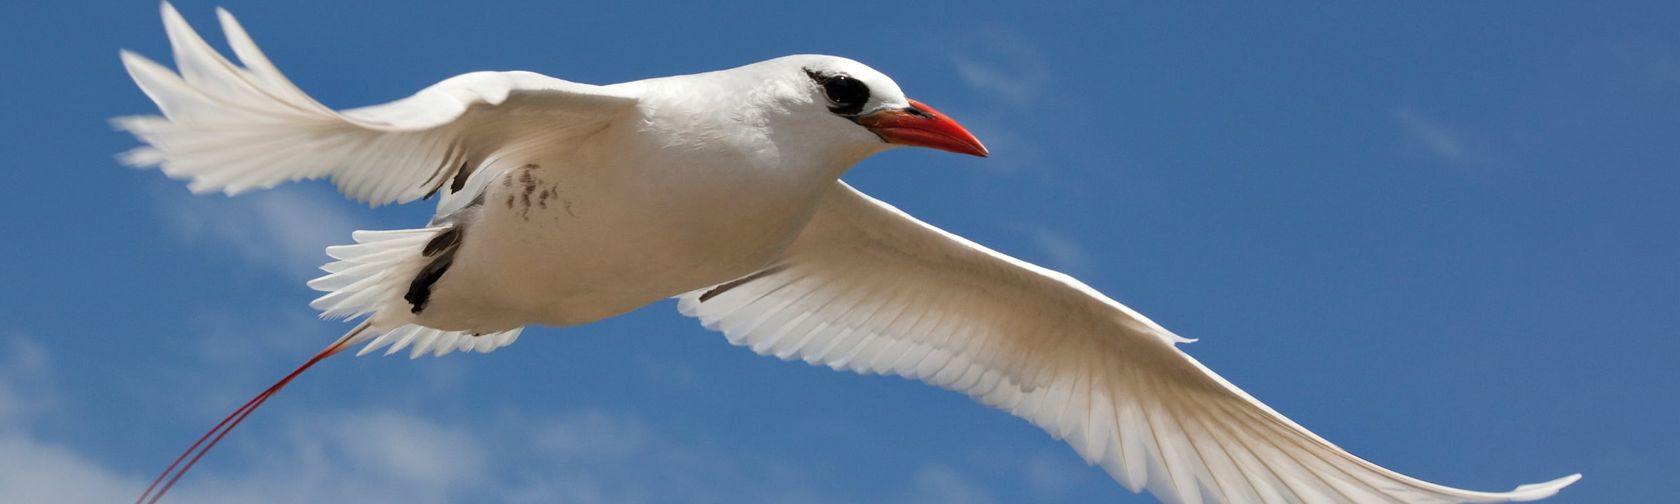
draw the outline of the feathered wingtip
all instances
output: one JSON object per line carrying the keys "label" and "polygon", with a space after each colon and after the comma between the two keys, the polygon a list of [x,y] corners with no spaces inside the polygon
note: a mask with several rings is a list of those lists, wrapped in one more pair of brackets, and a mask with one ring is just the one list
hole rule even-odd
{"label": "feathered wingtip", "polygon": [[225,10],[217,9],[225,38],[240,62],[236,65],[208,44],[169,2],[162,2],[160,8],[176,69],[171,69],[133,51],[119,50],[119,59],[139,89],[154,102],[161,114],[117,117],[109,121],[114,128],[134,135],[146,145],[118,154],[119,163],[133,167],[157,167],[172,178],[191,180],[188,187],[196,193],[220,191],[231,196],[252,189],[267,188],[289,180],[323,176],[318,170],[295,173],[257,169],[284,158],[289,151],[264,147],[286,143],[306,145],[318,138],[322,128],[338,124],[338,117],[328,108],[308,96],[282,75],[259,49],[236,19]]}
{"label": "feathered wingtip", "polygon": [[1555,495],[1562,489],[1576,482],[1582,478],[1582,473],[1576,473],[1545,482],[1521,485],[1509,492],[1512,501],[1532,501],[1547,498]]}

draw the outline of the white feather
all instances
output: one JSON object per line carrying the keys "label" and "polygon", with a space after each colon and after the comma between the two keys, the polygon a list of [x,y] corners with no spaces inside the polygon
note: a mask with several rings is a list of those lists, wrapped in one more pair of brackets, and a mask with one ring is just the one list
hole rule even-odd
{"label": "white feather", "polygon": [[969,394],[984,403],[1016,413],[1070,444],[1089,463],[1102,465],[1115,479],[1135,491],[1146,488],[1168,502],[1496,502],[1533,500],[1549,496],[1578,478],[1578,474],[1505,492],[1476,492],[1431,484],[1378,467],[1330,444],[1250,397],[1173,346],[1186,340],[1067,276],[1010,258],[929,226],[838,183],[802,235],[774,267],[699,299],[710,288],[679,296],[679,309],[755,352],[865,373],[890,372]]}
{"label": "white feather", "polygon": [[[156,166],[171,177],[187,179],[193,192],[220,191],[230,195],[302,179],[330,178],[348,197],[375,205],[416,200],[443,185],[463,166],[475,167],[507,145],[538,135],[552,143],[592,131],[638,101],[633,95],[598,86],[575,83],[527,72],[474,72],[447,79],[402,100],[337,113],[306,95],[276,69],[234,18],[224,10],[217,13],[240,65],[225,59],[200,37],[169,3],[161,8],[178,69],[178,73],[125,50],[120,57],[137,85],[157,104],[164,116],[121,117],[112,121],[117,128],[131,133],[147,144],[119,157],[132,166]],[[523,121],[524,129],[510,129],[500,125]]]}

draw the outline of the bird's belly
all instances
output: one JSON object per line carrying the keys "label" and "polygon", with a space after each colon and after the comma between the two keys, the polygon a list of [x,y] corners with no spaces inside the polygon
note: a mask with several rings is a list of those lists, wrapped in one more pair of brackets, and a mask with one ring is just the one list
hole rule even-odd
{"label": "bird's belly", "polygon": [[490,331],[530,324],[575,325],[611,317],[668,297],[749,274],[772,260],[789,244],[810,215],[811,197],[746,199],[728,189],[709,190],[705,187],[663,188],[640,185],[624,186],[601,180],[571,175],[580,171],[536,170],[515,171],[488,190],[481,209],[468,225],[454,264],[434,288],[432,301],[421,318],[434,327],[459,326],[463,329]]}

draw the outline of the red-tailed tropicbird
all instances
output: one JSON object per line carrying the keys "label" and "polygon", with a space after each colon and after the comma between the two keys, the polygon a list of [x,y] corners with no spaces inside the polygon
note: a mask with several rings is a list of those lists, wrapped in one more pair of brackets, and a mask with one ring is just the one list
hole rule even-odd
{"label": "red-tailed tropicbird", "polygon": [[166,469],[139,500],[154,502],[234,426],[304,369],[353,345],[420,355],[506,347],[528,325],[566,326],[604,319],[673,296],[682,312],[758,353],[860,372],[897,374],[960,392],[1041,426],[1133,491],[1147,490],[1167,502],[1495,502],[1543,499],[1580,478],[1578,474],[1502,492],[1463,491],[1410,478],[1355,457],[1275,412],[1174,347],[1188,341],[1067,275],[1021,261],[928,225],[843,183],[839,175],[873,154],[901,146],[918,146],[986,157],[987,149],[955,121],[906,96],[889,77],[850,59],[815,55],[788,56],[727,70],[599,86],[575,83],[529,72],[475,72],[449,78],[401,101],[336,112],[311,99],[278,72],[229,13],[218,14],[239,66],[214,51],[166,2],[162,11],[178,72],[126,51],[121,61],[164,116],[123,117],[114,123],[147,144],[121,156],[125,164],[158,168],[197,191],[234,195],[291,181],[328,177],[348,197],[377,206],[438,196],[438,212],[422,229],[355,232],[353,245],[330,247],[326,274],[308,285],[328,293],[311,303],[330,317],[364,318],[355,328],[230,415]]}

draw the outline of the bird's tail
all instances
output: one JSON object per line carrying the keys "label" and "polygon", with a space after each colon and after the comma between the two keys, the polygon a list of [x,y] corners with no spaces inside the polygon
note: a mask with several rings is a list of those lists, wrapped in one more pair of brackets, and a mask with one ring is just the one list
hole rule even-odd
{"label": "bird's tail", "polygon": [[327,317],[368,317],[294,370],[240,406],[191,445],[165,468],[137,500],[137,504],[156,503],[186,472],[235,427],[277,392],[315,364],[356,344],[368,343],[361,354],[389,346],[388,354],[412,347],[411,358],[426,354],[441,355],[456,350],[486,352],[510,344],[518,338],[522,327],[486,334],[440,330],[402,321],[377,322],[381,310],[389,309],[406,313],[399,295],[425,262],[412,260],[427,257],[425,250],[445,228],[420,229],[381,231],[358,231],[353,235],[358,243],[328,248],[328,254],[338,260],[323,267],[327,274],[310,282],[310,286],[329,293],[311,303]]}
{"label": "bird's tail", "polygon": [[151,483],[140,497],[136,500],[136,504],[149,504],[157,502],[189,470],[212,448],[235,427],[276,393],[304,372],[323,360],[340,352],[370,328],[371,322],[364,320],[359,324],[269,387],[240,406],[191,445],[165,468]]}
{"label": "bird's tail", "polygon": [[328,255],[337,260],[322,267],[327,274],[309,282],[309,287],[328,293],[310,303],[326,318],[353,318],[367,316],[375,322],[374,328],[359,335],[346,345],[368,343],[358,355],[387,347],[386,355],[405,349],[410,349],[410,358],[428,354],[439,356],[458,350],[486,353],[513,343],[519,336],[521,328],[494,332],[450,331],[421,326],[409,315],[412,301],[403,292],[415,293],[417,277],[443,253],[439,248],[449,247],[450,227],[374,231],[360,230],[351,235],[357,243],[326,248]]}

